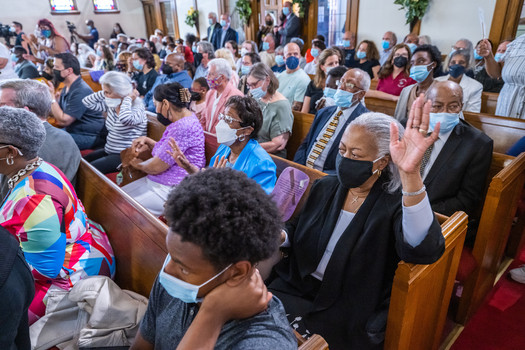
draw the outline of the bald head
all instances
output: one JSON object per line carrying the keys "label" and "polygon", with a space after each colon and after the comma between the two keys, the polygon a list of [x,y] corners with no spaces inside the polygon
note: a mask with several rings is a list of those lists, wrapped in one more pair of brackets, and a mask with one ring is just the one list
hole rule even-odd
{"label": "bald head", "polygon": [[432,107],[431,112],[436,113],[446,112],[447,113],[456,113],[463,108],[463,92],[461,86],[454,82],[446,80],[448,81],[435,82],[426,93],[426,99],[430,99],[432,103]]}
{"label": "bald head", "polygon": [[293,43],[289,43],[285,45],[284,52],[285,58],[289,56],[295,56],[299,58],[301,57],[300,52],[300,48],[297,44]]}
{"label": "bald head", "polygon": [[173,68],[174,72],[182,71],[184,69],[185,59],[183,54],[174,52],[166,56],[165,60],[166,64],[170,65]]}
{"label": "bald head", "polygon": [[355,47],[356,37],[355,33],[354,33],[350,31],[346,31],[343,36],[342,41],[343,39],[343,46],[347,49],[352,49]]}
{"label": "bald head", "polygon": [[418,45],[419,43],[419,39],[418,35],[417,35],[413,33],[409,33],[404,39],[404,43],[407,44],[414,44]]}

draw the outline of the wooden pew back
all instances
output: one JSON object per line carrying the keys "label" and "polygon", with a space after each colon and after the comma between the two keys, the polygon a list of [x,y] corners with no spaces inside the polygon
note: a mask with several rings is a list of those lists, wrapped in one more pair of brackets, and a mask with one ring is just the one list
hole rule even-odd
{"label": "wooden pew back", "polygon": [[83,71],[85,72],[81,72],[81,76],[84,81],[92,88],[93,92],[97,92],[101,90],[102,90],[101,84],[97,82],[94,82],[91,76],[89,71]]}
{"label": "wooden pew back", "polygon": [[482,99],[481,108],[480,112],[492,115],[495,115],[499,93],[483,92],[482,95]]}
{"label": "wooden pew back", "polygon": [[367,109],[374,112],[379,112],[393,117],[395,112],[396,106],[397,103],[393,101],[389,101],[381,99],[369,97],[365,97],[365,104]]}
{"label": "wooden pew back", "polygon": [[441,341],[441,337],[444,327],[450,298],[467,228],[467,215],[463,212],[457,212],[441,224],[442,231],[446,241],[445,253],[438,261],[430,265],[419,265],[400,262],[396,271],[393,283],[386,333],[385,349],[391,350],[414,349],[437,349]]}
{"label": "wooden pew back", "polygon": [[525,136],[525,121],[520,119],[503,117],[481,113],[463,112],[464,117],[467,122],[478,129],[482,131],[494,140],[494,152],[506,153],[514,143],[515,143],[521,138]]}
{"label": "wooden pew back", "polygon": [[287,159],[293,160],[294,156],[302,142],[307,135],[310,129],[314,119],[315,115],[307,113],[297,112],[299,111],[293,111],[294,120],[293,125],[292,135],[290,137],[286,146],[287,152]]}
{"label": "wooden pew back", "polygon": [[[477,267],[465,282],[456,318],[457,322],[464,324],[477,309],[493,286],[509,235],[519,199],[525,183],[525,153],[523,153],[508,164],[499,172],[492,179],[486,195],[472,254],[478,263]],[[506,162],[505,158],[501,157],[493,161],[502,161]]]}
{"label": "wooden pew back", "polygon": [[161,268],[167,253],[165,242],[167,226],[124,192],[114,183],[84,160],[82,160],[77,175],[76,192],[84,205],[88,217],[104,227],[114,251],[116,260],[116,282],[121,288],[131,290],[148,297],[156,277]]}

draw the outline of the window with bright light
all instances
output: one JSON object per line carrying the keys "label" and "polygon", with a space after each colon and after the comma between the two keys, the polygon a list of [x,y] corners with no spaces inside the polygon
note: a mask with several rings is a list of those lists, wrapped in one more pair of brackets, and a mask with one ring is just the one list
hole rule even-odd
{"label": "window with bright light", "polygon": [[65,13],[63,14],[79,13],[78,7],[75,0],[49,0],[50,5],[51,9],[51,13],[56,14],[60,14]]}
{"label": "window with bright light", "polygon": [[94,11],[97,13],[106,12],[118,12],[118,6],[116,0],[93,0]]}

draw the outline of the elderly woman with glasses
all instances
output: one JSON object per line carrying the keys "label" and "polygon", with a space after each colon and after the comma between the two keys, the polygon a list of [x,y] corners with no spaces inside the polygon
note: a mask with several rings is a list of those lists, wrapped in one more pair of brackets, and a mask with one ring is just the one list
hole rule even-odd
{"label": "elderly woman with glasses", "polygon": [[279,81],[269,66],[263,63],[258,63],[252,67],[246,79],[247,85],[251,94],[259,104],[263,115],[263,122],[260,130],[258,134],[258,143],[268,152],[286,158],[286,151],[285,147],[292,132],[293,122],[293,115],[290,103],[286,97],[276,90],[279,88]]}
{"label": "elderly woman with glasses", "polygon": [[[268,154],[257,141],[259,132],[263,124],[262,113],[257,102],[251,97],[233,96],[228,99],[225,108],[224,113],[220,115],[216,129],[217,133],[217,141],[220,145],[209,163],[214,167],[230,167],[236,170],[241,171],[261,185],[268,195],[272,192],[277,179],[276,172],[276,165]],[[190,174],[197,172],[201,169],[186,158],[175,140],[171,140],[170,144],[172,149],[170,153],[179,166],[183,168]]]}
{"label": "elderly woman with glasses", "polygon": [[330,349],[382,349],[391,288],[395,271],[400,260],[413,263],[429,264],[437,261],[444,251],[444,239],[440,226],[433,213],[419,169],[425,152],[438,138],[439,125],[428,138],[430,102],[424,104],[421,96],[412,107],[406,130],[391,117],[380,113],[365,113],[353,120],[346,129],[339,144],[336,174],[323,177],[312,186],[306,203],[297,219],[288,223],[282,234],[282,246],[289,248],[289,254],[274,267],[274,278],[268,281],[268,289],[283,302],[289,320],[300,334],[320,334],[330,345]]}
{"label": "elderly woman with glasses", "polygon": [[19,241],[21,248],[30,267],[35,281],[35,296],[29,308],[29,324],[33,323],[45,314],[44,299],[50,289],[60,289],[68,291],[80,280],[90,276],[99,275],[113,276],[115,272],[115,262],[112,249],[106,236],[101,227],[88,219],[83,206],[77,196],[73,187],[62,172],[54,166],[42,160],[37,154],[44,141],[46,134],[42,121],[28,110],[0,106],[0,173],[8,178],[9,192],[0,208],[0,224]]}

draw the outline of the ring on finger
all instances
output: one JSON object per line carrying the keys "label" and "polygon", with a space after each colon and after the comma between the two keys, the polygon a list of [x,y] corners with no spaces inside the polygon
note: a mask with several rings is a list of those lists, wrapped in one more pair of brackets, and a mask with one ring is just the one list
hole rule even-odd
{"label": "ring on finger", "polygon": [[429,131],[421,128],[419,128],[419,132],[424,136],[426,136],[428,132]]}
{"label": "ring on finger", "polygon": [[410,127],[414,129],[419,129],[420,126],[413,125],[413,126]]}

